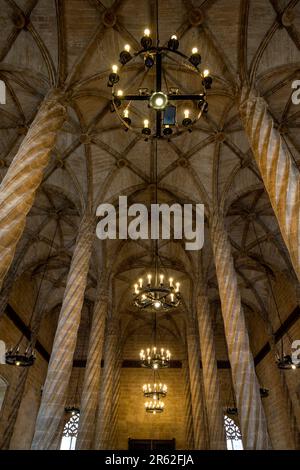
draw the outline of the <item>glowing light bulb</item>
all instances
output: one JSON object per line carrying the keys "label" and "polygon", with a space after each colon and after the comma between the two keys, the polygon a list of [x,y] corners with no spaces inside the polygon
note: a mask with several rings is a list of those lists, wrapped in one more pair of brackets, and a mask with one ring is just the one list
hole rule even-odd
{"label": "glowing light bulb", "polygon": [[124,117],[127,118],[129,117],[129,111],[130,110],[126,109],[124,111]]}
{"label": "glowing light bulb", "polygon": [[203,72],[203,76],[205,77],[209,76],[210,72],[208,69],[205,69]]}
{"label": "glowing light bulb", "polygon": [[296,365],[294,364],[292,364],[291,367],[293,370],[296,370]]}
{"label": "glowing light bulb", "polygon": [[160,275],[160,284],[163,284],[164,279],[164,275]]}
{"label": "glowing light bulb", "polygon": [[157,310],[158,309],[161,307],[161,302],[160,301],[156,301],[154,304],[154,306]]}
{"label": "glowing light bulb", "polygon": [[177,34],[176,36],[175,34],[171,36],[171,39],[176,40],[177,40]]}
{"label": "glowing light bulb", "polygon": [[173,278],[171,278],[170,277],[169,282],[170,287],[173,287]]}
{"label": "glowing light bulb", "polygon": [[198,48],[197,47],[193,47],[192,50],[192,54],[197,54],[198,52]]}
{"label": "glowing light bulb", "polygon": [[150,35],[150,31],[147,27],[144,31],[144,36],[149,37]]}
{"label": "glowing light bulb", "polygon": [[21,365],[20,361],[16,361],[15,365],[16,363],[16,366],[20,366]]}
{"label": "glowing light bulb", "polygon": [[174,302],[174,295],[172,292],[170,296],[171,298],[171,302]]}
{"label": "glowing light bulb", "polygon": [[185,110],[184,111],[184,116],[187,120],[189,117],[190,111],[187,109]]}
{"label": "glowing light bulb", "polygon": [[124,46],[124,50],[128,52],[130,51],[130,46],[131,45],[127,44]]}
{"label": "glowing light bulb", "polygon": [[154,364],[153,368],[156,369],[158,369],[158,365],[156,364]]}
{"label": "glowing light bulb", "polygon": [[151,274],[149,274],[147,275],[148,281],[149,286],[151,284],[151,280],[152,278]]}
{"label": "glowing light bulb", "polygon": [[149,126],[149,121],[150,120],[146,119],[144,121],[144,128],[148,128]]}
{"label": "glowing light bulb", "polygon": [[159,107],[163,105],[163,101],[162,97],[157,97],[155,101],[156,106]]}
{"label": "glowing light bulb", "polygon": [[141,289],[143,285],[143,280],[141,277],[139,280],[139,285]]}
{"label": "glowing light bulb", "polygon": [[176,287],[175,291],[178,292],[179,292],[180,284],[179,282],[176,283]]}
{"label": "glowing light bulb", "polygon": [[118,90],[117,92],[117,96],[123,96],[123,91],[122,90]]}
{"label": "glowing light bulb", "polygon": [[117,73],[118,71],[118,66],[117,65],[113,65],[112,68],[113,73]]}

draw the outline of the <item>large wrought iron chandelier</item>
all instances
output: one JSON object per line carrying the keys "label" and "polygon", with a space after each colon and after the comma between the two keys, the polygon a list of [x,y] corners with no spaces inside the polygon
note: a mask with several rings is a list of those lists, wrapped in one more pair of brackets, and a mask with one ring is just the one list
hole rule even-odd
{"label": "large wrought iron chandelier", "polygon": [[164,403],[161,398],[165,398],[167,394],[167,386],[160,382],[159,374],[157,370],[153,369],[153,383],[143,384],[143,393],[144,397],[151,400],[145,402],[145,409],[147,413],[154,413],[152,414],[160,413],[164,411]]}
{"label": "large wrought iron chandelier", "polygon": [[151,348],[147,348],[146,351],[143,348],[140,353],[141,366],[146,368],[153,369],[160,369],[169,367],[170,363],[171,355],[170,351],[163,348],[158,349],[156,346]]}
{"label": "large wrought iron chandelier", "polygon": [[[166,283],[165,278],[169,277],[161,273],[166,271],[163,266],[159,253],[158,239],[155,239],[153,246],[154,275],[150,274],[147,274],[146,279],[141,277],[139,278],[138,282],[134,284],[134,290],[133,294],[134,298],[134,305],[141,310],[164,311],[173,309],[178,307],[181,303],[180,284],[171,277],[170,276]],[[156,140],[155,145],[155,202],[156,206],[158,202],[158,174],[157,169],[158,151],[157,142]]]}
{"label": "large wrought iron chandelier", "polygon": [[158,274],[156,270],[154,277],[154,281],[152,281],[152,275],[148,273],[146,283],[141,277],[139,280],[134,286],[134,305],[140,309],[146,309],[167,310],[178,307],[181,301],[180,292],[180,283],[178,282],[174,283],[173,277],[169,279],[168,283],[164,283],[164,274]]}
{"label": "large wrought iron chandelier", "polygon": [[[112,91],[112,111],[115,111],[126,131],[130,130],[145,137],[145,139],[176,136],[185,131],[191,132],[194,124],[201,118],[202,113],[207,113],[208,109],[207,96],[207,90],[211,88],[212,80],[209,70],[201,67],[201,56],[196,46],[191,49],[191,54],[187,55],[179,50],[179,41],[176,34],[172,35],[165,46],[160,45],[158,26],[158,0],[156,6],[157,17],[156,44],[152,38],[150,30],[146,28],[140,41],[141,47],[140,51],[132,52],[130,44],[126,44],[120,54],[119,59],[121,66],[114,64],[108,79],[108,86]],[[168,64],[172,66],[176,64],[182,74],[195,74],[199,92],[195,94],[190,93],[186,94],[178,87],[169,82],[164,66]],[[134,88],[135,78],[126,83],[123,76],[126,71],[132,71],[134,65],[140,63],[142,58],[145,69],[143,79],[139,82],[138,89]],[[153,83],[149,77],[149,72],[155,68],[155,78]],[[138,110],[132,107],[139,104]]]}
{"label": "large wrought iron chandelier", "polygon": [[157,414],[158,413],[162,413],[164,410],[164,402],[160,400],[153,400],[145,402],[145,409],[147,413]]}

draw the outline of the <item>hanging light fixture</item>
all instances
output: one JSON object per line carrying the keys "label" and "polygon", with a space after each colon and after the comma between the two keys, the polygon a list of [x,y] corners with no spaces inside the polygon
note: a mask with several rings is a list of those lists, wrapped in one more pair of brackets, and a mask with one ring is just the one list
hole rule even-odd
{"label": "hanging light fixture", "polygon": [[147,401],[145,404],[145,409],[147,413],[157,414],[158,413],[162,413],[164,410],[164,402],[163,402],[160,400],[150,400],[152,401]]}
{"label": "hanging light fixture", "polygon": [[[270,270],[267,263],[265,262],[261,246],[258,237],[254,222],[253,217],[251,217],[251,221],[257,244],[259,248],[261,262],[265,269],[266,276],[269,287],[270,292],[275,306],[276,311],[281,327],[283,326],[279,309],[275,296],[270,276]],[[285,354],[284,350],[283,335],[280,341],[280,352],[277,351],[276,358],[276,363],[278,368],[282,370],[295,370],[300,367],[300,363],[293,363],[291,355]],[[286,333],[290,344],[294,343],[293,342],[288,332]]]}
{"label": "hanging light fixture", "polygon": [[[154,276],[154,283],[152,280],[152,275],[148,273],[146,282],[142,277],[138,281],[134,286],[134,305],[140,309],[145,309],[168,310],[178,307],[181,301],[180,290],[180,283],[178,282],[174,283],[173,277],[169,279],[168,284],[164,283],[164,274],[157,274],[157,269]],[[157,281],[159,277],[159,283]]]}
{"label": "hanging light fixture", "polygon": [[160,369],[169,367],[171,355],[169,350],[162,348],[159,351],[156,346],[151,348],[147,348],[146,351],[142,349],[140,353],[141,366],[146,368],[155,369]]}
{"label": "hanging light fixture", "polygon": [[143,393],[144,397],[150,399],[150,401],[145,402],[145,408],[146,412],[156,414],[156,412],[160,413],[164,411],[164,403],[161,399],[166,397],[167,393],[167,386],[160,382],[159,373],[155,368],[153,371],[153,384],[149,383],[143,385]]}
{"label": "hanging light fixture", "polygon": [[[120,54],[119,59],[121,71],[117,65],[112,65],[112,70],[108,77],[108,85],[112,90],[112,109],[116,114],[123,125],[125,130],[129,129],[137,134],[143,133],[146,141],[150,138],[169,138],[173,135],[178,135],[186,131],[191,132],[194,124],[201,118],[202,114],[208,112],[207,91],[212,87],[212,78],[208,69],[200,67],[202,59],[197,47],[193,47],[189,55],[179,50],[179,40],[176,34],[172,34],[165,46],[160,46],[158,19],[158,0],[156,0],[156,45],[151,37],[151,31],[146,28],[140,42],[141,50],[132,53],[130,45],[126,44]],[[126,70],[128,64],[138,63],[141,57],[147,71],[155,67],[155,84],[151,91],[144,86],[149,77],[146,73],[138,90],[133,89],[133,93],[125,93],[120,96],[116,87],[121,81],[122,72]],[[167,78],[164,72],[164,63],[170,59],[179,63],[183,73],[194,74],[197,81],[201,88],[199,94],[179,92],[179,88],[174,94],[174,83],[167,83]],[[152,126],[142,127],[139,122],[129,122],[122,110],[122,102],[126,108],[133,103],[139,104],[141,113],[145,113],[144,117]],[[183,119],[176,119],[177,107],[187,105],[191,111],[189,117]],[[147,92],[140,94],[141,88]],[[172,118],[170,121],[170,108],[172,112]]]}
{"label": "hanging light fixture", "polygon": [[[170,310],[178,307],[181,303],[180,284],[179,282],[175,282],[173,277],[170,277],[166,283],[165,279],[169,276],[167,276],[161,272],[166,270],[163,268],[161,259],[159,255],[158,241],[156,238],[154,245],[153,255],[154,261],[154,275],[148,273],[145,280],[141,276],[134,285],[134,290],[133,294],[134,298],[134,305],[141,310],[150,310],[159,311]],[[155,143],[155,204],[158,205],[158,178],[157,167],[158,153],[157,140]],[[148,126],[148,121],[144,123]]]}
{"label": "hanging light fixture", "polygon": [[[15,366],[20,367],[29,367],[33,365],[36,359],[35,350],[34,352],[35,340],[36,340],[35,335],[31,334],[31,339],[29,344],[23,350],[21,344],[23,339],[23,335],[17,344],[13,347],[9,347],[6,352],[5,356],[6,364]],[[44,280],[52,250],[55,237],[57,232],[58,226],[58,221],[57,221],[55,230],[52,239],[50,246],[49,252],[46,259],[43,272],[32,311],[31,317],[29,323],[30,327],[34,318],[41,288]]]}

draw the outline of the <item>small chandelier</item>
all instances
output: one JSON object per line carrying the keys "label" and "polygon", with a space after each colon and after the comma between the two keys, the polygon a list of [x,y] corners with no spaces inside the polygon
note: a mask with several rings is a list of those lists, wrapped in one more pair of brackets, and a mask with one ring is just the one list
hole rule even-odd
{"label": "small chandelier", "polygon": [[30,344],[24,351],[20,351],[20,346],[18,345],[13,348],[8,349],[5,355],[6,363],[6,364],[10,365],[14,365],[20,367],[28,367],[33,365],[35,361],[36,358],[33,347]]}
{"label": "small chandelier", "polygon": [[284,370],[295,370],[300,367],[300,364],[294,364],[290,355],[286,355],[282,354],[280,357],[278,354],[276,361],[276,363],[278,368]]}
{"label": "small chandelier", "polygon": [[167,387],[166,385],[161,383],[157,384],[155,383],[151,386],[150,382],[149,384],[144,384],[143,387],[143,391],[144,397],[148,398],[152,398],[154,400],[160,400],[161,397],[166,397],[167,393]]}
{"label": "small chandelier", "polygon": [[169,310],[178,307],[181,302],[180,289],[180,283],[178,282],[174,283],[174,279],[170,277],[168,285],[164,283],[164,275],[155,276],[156,280],[159,276],[159,282],[155,281],[152,285],[152,275],[148,273],[146,283],[141,277],[139,280],[134,286],[134,302],[135,306],[142,310]]}
{"label": "small chandelier", "polygon": [[72,416],[76,414],[80,413],[80,409],[77,406],[73,405],[71,406],[69,406],[65,407],[65,412],[72,415]]}
{"label": "small chandelier", "polygon": [[145,409],[147,413],[157,414],[158,413],[162,413],[164,410],[164,402],[163,402],[160,400],[150,400],[152,401],[147,401],[145,404]]}
{"label": "small chandelier", "polygon": [[170,361],[171,355],[169,351],[162,348],[158,351],[156,347],[151,348],[147,348],[146,352],[142,349],[140,353],[141,366],[147,368],[156,370],[159,369],[166,368],[170,366]]}

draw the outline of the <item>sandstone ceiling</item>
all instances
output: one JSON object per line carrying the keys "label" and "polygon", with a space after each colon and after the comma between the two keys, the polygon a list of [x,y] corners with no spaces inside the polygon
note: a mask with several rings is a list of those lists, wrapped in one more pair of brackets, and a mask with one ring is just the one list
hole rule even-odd
{"label": "sandstone ceiling", "polygon": [[[50,248],[51,254],[44,282],[42,302],[46,311],[51,312],[61,303],[80,218],[86,207],[96,208],[100,202],[116,202],[120,195],[129,195],[130,202],[151,201],[153,190],[154,145],[130,132],[125,133],[115,115],[110,110],[110,91],[107,87],[107,75],[126,42],[137,50],[139,40],[146,25],[155,32],[155,1],[148,0],[0,0],[0,77],[7,85],[7,104],[0,107],[0,182],[3,177],[36,113],[38,107],[50,88],[57,87],[64,89],[68,102],[68,119],[60,133],[33,208],[27,218],[26,230],[18,247],[11,273],[30,275],[39,283]],[[296,0],[172,0],[159,2],[159,27],[161,43],[165,43],[172,33],[178,34],[182,50],[188,51],[196,45],[213,76],[214,84],[208,95],[209,113],[198,122],[192,134],[184,134],[158,143],[159,201],[205,203],[207,216],[215,205],[224,208],[245,308],[267,318],[269,305],[266,268],[272,277],[283,272],[293,283],[294,277],[289,257],[280,236],[279,229],[241,124],[238,113],[238,92],[242,79],[251,82],[268,102],[270,111],[294,160],[300,165],[300,111],[291,102],[291,81],[300,77],[300,2]],[[137,277],[151,266],[151,245],[144,241],[112,241],[104,243],[95,240],[86,298],[87,304],[94,300],[97,278],[104,270],[113,282],[114,306],[124,314],[124,331],[129,331],[133,324],[128,320],[142,318],[132,308],[128,291]],[[206,233],[204,249],[199,253],[185,251],[181,243],[164,241],[159,245],[163,263],[183,284],[185,307],[192,305],[192,292],[200,269],[208,281],[210,301],[218,303],[218,293],[208,233]],[[183,90],[197,91],[197,83],[186,77],[171,63],[165,69],[169,81]],[[263,263],[253,227],[253,223],[264,255]],[[133,72],[141,75],[145,70],[141,62]],[[179,334],[175,314],[173,320],[175,334]]]}

